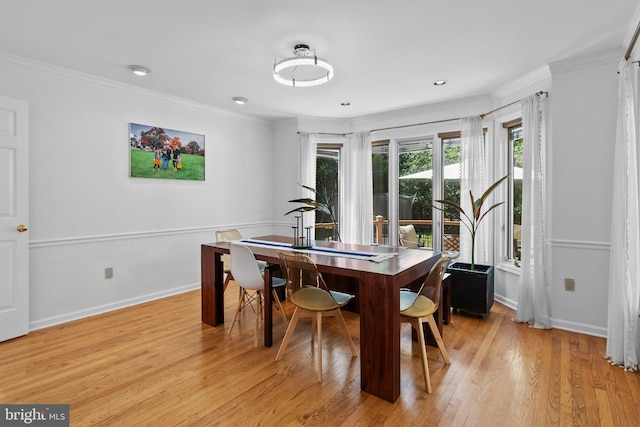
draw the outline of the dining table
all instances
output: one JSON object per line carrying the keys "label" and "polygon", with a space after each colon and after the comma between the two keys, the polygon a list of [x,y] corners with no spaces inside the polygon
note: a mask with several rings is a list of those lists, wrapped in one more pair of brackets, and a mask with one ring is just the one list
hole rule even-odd
{"label": "dining table", "polygon": [[[364,245],[327,241],[314,241],[311,249],[292,249],[293,238],[275,235],[267,235],[239,241],[251,249],[256,259],[266,262],[264,298],[265,307],[272,307],[271,277],[280,273],[278,251],[300,251],[310,256],[329,285],[340,290],[353,292],[356,296],[352,310],[359,313],[360,327],[360,370],[361,390],[391,402],[395,402],[400,395],[400,288],[419,286],[441,254],[431,250],[379,245]],[[224,323],[224,286],[222,255],[229,253],[229,242],[215,242],[201,245],[201,299],[202,323],[218,327]],[[272,310],[264,310],[264,345],[268,347],[273,345]]]}

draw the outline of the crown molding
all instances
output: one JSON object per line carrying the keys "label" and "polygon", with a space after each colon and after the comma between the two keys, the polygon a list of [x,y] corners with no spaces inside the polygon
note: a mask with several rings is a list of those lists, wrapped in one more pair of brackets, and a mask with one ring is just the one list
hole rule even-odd
{"label": "crown molding", "polygon": [[221,116],[251,121],[267,127],[272,128],[273,121],[249,115],[238,113],[216,107],[206,104],[148,89],[144,89],[136,86],[61,67],[6,53],[0,51],[0,60],[9,63],[37,70],[55,74],[59,76],[87,84],[106,89],[123,91],[129,93],[133,93],[154,98]]}
{"label": "crown molding", "polygon": [[297,118],[298,132],[321,132],[342,134],[351,132],[351,119],[317,118]]}
{"label": "crown molding", "polygon": [[528,91],[532,93],[541,90],[549,90],[551,81],[551,71],[548,64],[545,64],[519,77],[506,82],[503,84],[497,86],[492,92],[493,97],[500,103],[505,99],[512,97],[521,97],[523,92]]}
{"label": "crown molding", "polygon": [[574,57],[549,63],[549,67],[552,75],[555,74],[580,70],[592,67],[604,65],[612,63],[618,63],[624,56],[625,51],[621,48],[611,49]]}
{"label": "crown molding", "polygon": [[481,114],[492,108],[493,104],[491,95],[487,93],[473,96],[414,107],[407,108],[357,117],[352,119],[352,127],[353,131],[364,131],[368,130],[399,126],[414,126],[415,123],[423,123],[442,120],[445,121],[456,119],[455,118]]}

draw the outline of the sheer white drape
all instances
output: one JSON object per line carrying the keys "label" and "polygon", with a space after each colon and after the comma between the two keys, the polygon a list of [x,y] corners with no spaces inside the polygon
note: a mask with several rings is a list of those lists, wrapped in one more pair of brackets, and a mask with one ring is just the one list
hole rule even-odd
{"label": "sheer white drape", "polygon": [[[300,146],[298,168],[298,184],[316,188],[316,166],[317,144],[317,134],[300,133]],[[305,227],[315,225],[315,211],[304,212],[304,223]],[[314,193],[299,186],[298,193],[300,198],[308,197],[314,199],[317,197]],[[311,228],[311,239],[315,238],[315,228]]]}
{"label": "sheer white drape", "polygon": [[638,172],[638,142],[636,130],[633,79],[631,68],[639,68],[623,59],[619,65],[618,115],[614,153],[614,164],[611,239],[609,284],[608,319],[606,355],[612,363],[620,365],[627,370],[636,371],[638,367],[638,355],[640,351],[640,343],[638,321],[640,298],[640,232]]}
{"label": "sheer white drape", "polygon": [[341,238],[343,242],[359,244],[369,244],[373,242],[373,207],[372,152],[370,136],[370,132],[361,132],[350,135],[347,143],[348,158],[343,176],[345,180],[344,190],[341,198],[346,202],[342,204],[340,223]]}
{"label": "sheer white drape", "polygon": [[[488,187],[485,171],[485,145],[482,124],[482,120],[479,116],[462,118],[461,129],[461,205],[465,212],[471,212],[470,191],[476,199],[480,197]],[[488,262],[488,245],[486,221],[482,222],[477,232],[475,242],[475,263],[482,264]],[[471,262],[471,235],[465,227],[460,226],[460,260]]]}
{"label": "sheer white drape", "polygon": [[522,100],[522,114],[524,147],[523,162],[522,217],[522,239],[520,285],[518,300],[518,307],[515,320],[519,322],[527,322],[538,328],[550,328],[548,288],[548,282],[546,265],[545,226],[546,205],[545,186],[545,160],[547,125],[546,98],[534,94]]}

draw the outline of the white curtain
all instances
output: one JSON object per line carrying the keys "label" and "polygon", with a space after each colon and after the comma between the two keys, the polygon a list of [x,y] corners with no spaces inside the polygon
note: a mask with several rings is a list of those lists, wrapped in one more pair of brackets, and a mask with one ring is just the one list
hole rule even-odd
{"label": "white curtain", "polygon": [[341,203],[340,230],[343,242],[358,244],[371,244],[373,240],[373,205],[372,150],[369,132],[362,132],[351,135],[346,143],[348,152],[347,163],[343,169],[343,177],[345,181],[341,197],[343,203]]}
{"label": "white curtain", "polygon": [[[480,197],[488,187],[485,172],[485,145],[482,124],[482,119],[478,116],[462,118],[461,129],[461,205],[465,212],[471,213],[470,190],[476,200]],[[488,263],[488,243],[486,227],[486,220],[476,232],[475,247],[475,263],[480,264]],[[460,226],[460,260],[471,262],[471,235],[464,226]]]}
{"label": "white curtain", "polygon": [[611,240],[609,284],[608,319],[606,355],[612,363],[620,365],[627,370],[634,371],[638,370],[638,355],[640,351],[640,343],[638,321],[640,298],[640,230],[638,177],[638,160],[633,85],[631,67],[638,68],[626,60],[622,60],[619,66],[618,114],[614,155],[614,163]]}
{"label": "white curtain", "polygon": [[538,328],[550,328],[547,268],[546,269],[545,222],[546,209],[545,180],[545,160],[547,126],[546,98],[534,94],[522,100],[523,139],[524,143],[523,167],[522,210],[522,239],[520,285],[518,300],[518,307],[515,320],[519,322],[527,322]]}
{"label": "white curtain", "polygon": [[[316,166],[317,144],[317,134],[300,133],[300,146],[298,168],[298,184],[316,188]],[[315,225],[315,211],[311,211],[303,214],[304,227]],[[299,198],[308,198],[316,199],[316,194],[299,186],[298,190]],[[315,228],[311,227],[311,238],[315,239]],[[301,230],[304,236],[306,236],[306,232]]]}

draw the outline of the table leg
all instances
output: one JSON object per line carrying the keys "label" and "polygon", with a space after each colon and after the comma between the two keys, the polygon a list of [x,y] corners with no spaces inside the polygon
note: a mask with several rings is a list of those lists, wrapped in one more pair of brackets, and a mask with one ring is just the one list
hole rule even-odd
{"label": "table leg", "polygon": [[272,316],[273,310],[272,305],[273,301],[272,292],[272,268],[269,264],[264,271],[264,288],[263,292],[264,296],[264,305],[263,309],[264,315],[264,323],[263,327],[264,331],[264,347],[271,347],[273,339],[272,330]]}
{"label": "table leg", "polygon": [[367,392],[391,402],[396,401],[400,394],[400,317],[399,312],[400,300],[400,286],[384,276],[377,275],[363,276],[359,282],[360,340],[361,389]]}
{"label": "table leg", "polygon": [[443,323],[448,325],[450,321],[451,309],[451,285],[452,279],[450,273],[446,273],[443,277],[442,288],[442,293],[441,308],[443,312]]}
{"label": "table leg", "polygon": [[210,247],[203,245],[201,248],[201,308],[202,322],[213,326],[217,326],[224,323],[224,299],[223,266],[221,254],[214,251]]}

